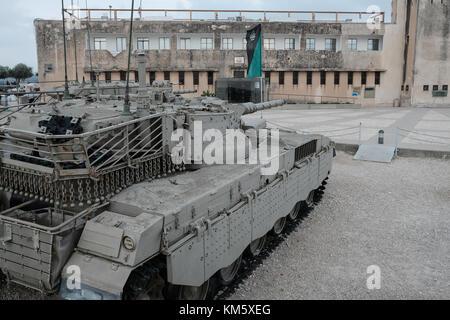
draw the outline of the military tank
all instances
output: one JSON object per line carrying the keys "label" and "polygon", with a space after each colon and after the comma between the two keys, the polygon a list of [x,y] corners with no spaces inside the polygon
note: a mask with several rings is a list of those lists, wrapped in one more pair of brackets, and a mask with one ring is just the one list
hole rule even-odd
{"label": "military tank", "polygon": [[[174,94],[170,83],[158,80],[148,87],[143,80],[129,110],[122,110],[120,99],[75,99],[22,109],[9,117],[0,127],[0,268],[6,280],[49,294],[56,294],[66,299],[204,299],[210,297],[213,280],[224,286],[230,285],[238,274],[243,255],[257,256],[264,246],[267,233],[280,235],[285,225],[297,219],[300,205],[310,206],[315,193],[331,173],[334,143],[322,135],[301,135],[294,132],[268,130],[263,119],[244,121],[243,115],[282,105],[282,100],[261,103],[230,104],[219,99],[202,97],[186,99]],[[196,154],[206,154],[212,138],[207,133],[215,133],[216,146],[224,146],[223,155],[215,148],[215,159],[232,159],[235,163],[207,162]],[[264,146],[271,150],[268,162],[251,162],[252,152]],[[232,129],[240,135],[241,154],[224,143]],[[138,59],[140,74],[145,74],[145,59]]]}
{"label": "military tank", "polygon": [[[76,82],[68,82],[68,92],[71,99],[88,99],[86,98],[102,100],[124,100],[127,85],[125,81],[105,82],[101,82],[98,80],[94,82],[84,82],[80,83]],[[65,90],[64,86],[58,86],[43,92],[49,97],[55,99],[62,100]],[[140,84],[135,82],[128,83],[129,91],[129,95],[132,100],[136,100],[138,91],[140,88]],[[198,90],[173,90],[173,95],[195,94]],[[151,86],[146,88],[151,91]],[[160,81],[157,81],[158,84]]]}

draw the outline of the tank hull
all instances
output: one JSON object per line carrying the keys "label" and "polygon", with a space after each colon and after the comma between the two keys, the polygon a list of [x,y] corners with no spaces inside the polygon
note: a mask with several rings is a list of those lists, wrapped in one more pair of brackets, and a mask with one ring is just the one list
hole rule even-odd
{"label": "tank hull", "polygon": [[[112,199],[110,209],[98,216],[97,220],[111,227],[122,223],[123,237],[128,236],[135,240],[136,246],[132,252],[119,245],[114,257],[105,255],[104,251],[86,246],[79,248],[69,261],[65,267],[81,262],[81,283],[99,298],[111,298],[122,299],[126,293],[128,278],[117,274],[127,273],[132,275],[132,271],[147,264],[157,257],[164,260],[164,272],[166,285],[186,287],[199,287],[216,275],[218,271],[228,266],[238,259],[252,242],[266,235],[278,220],[287,216],[300,203],[307,200],[311,192],[318,189],[331,172],[334,147],[332,141],[322,145],[317,136],[304,137],[298,136],[298,145],[303,147],[313,140],[317,144],[316,149],[311,153],[296,159],[301,152],[295,146],[280,155],[281,168],[278,173],[272,176],[262,176],[258,165],[236,165],[208,166],[192,172],[186,172],[175,176],[133,186]],[[68,291],[64,286],[70,274],[63,270],[61,292],[63,298],[82,297],[81,291]],[[84,258],[95,254],[95,263],[91,263]],[[143,228],[143,221],[154,220]],[[92,275],[98,274],[101,268],[102,272],[101,278]],[[114,288],[108,289],[109,283],[114,283]],[[153,246],[159,237],[158,246]],[[297,139],[291,135],[291,142]],[[116,265],[115,271],[110,265]]]}

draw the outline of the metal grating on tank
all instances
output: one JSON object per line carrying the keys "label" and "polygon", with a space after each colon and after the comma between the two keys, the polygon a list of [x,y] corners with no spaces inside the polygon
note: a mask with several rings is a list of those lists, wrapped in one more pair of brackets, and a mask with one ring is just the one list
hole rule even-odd
{"label": "metal grating on tank", "polygon": [[52,292],[59,283],[59,274],[67,255],[66,250],[74,247],[74,241],[81,232],[83,225],[95,209],[101,206],[94,206],[77,214],[68,211],[51,208],[37,208],[29,211],[25,210],[32,205],[32,200],[3,212],[0,215],[0,270],[6,270],[6,275],[10,281],[25,285],[40,291]]}
{"label": "metal grating on tank", "polygon": [[296,148],[295,153],[295,161],[298,161],[303,159],[315,153],[316,152],[317,140],[313,140],[303,145]]}
{"label": "metal grating on tank", "polygon": [[134,183],[158,177],[176,169],[169,155],[163,153],[163,115],[152,115],[89,132],[73,134],[80,131],[78,119],[52,116],[40,123],[42,133],[6,128],[0,129],[3,136],[0,142],[0,189],[28,198],[47,202],[65,207],[83,206],[102,201]]}

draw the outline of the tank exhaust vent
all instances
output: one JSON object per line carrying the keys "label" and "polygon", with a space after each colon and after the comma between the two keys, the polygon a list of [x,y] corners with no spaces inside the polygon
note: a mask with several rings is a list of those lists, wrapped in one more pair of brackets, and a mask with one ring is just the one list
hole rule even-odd
{"label": "tank exhaust vent", "polygon": [[296,162],[305,158],[315,153],[316,151],[317,144],[317,140],[314,140],[296,148],[295,153],[295,160]]}

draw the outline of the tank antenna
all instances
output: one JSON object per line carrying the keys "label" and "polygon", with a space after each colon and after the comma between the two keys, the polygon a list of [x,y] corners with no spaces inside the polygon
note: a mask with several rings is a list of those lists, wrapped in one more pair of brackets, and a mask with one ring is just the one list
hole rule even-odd
{"label": "tank antenna", "polygon": [[63,32],[64,52],[64,57],[65,77],[65,83],[64,94],[63,99],[65,100],[70,99],[68,84],[67,65],[67,54],[66,41],[65,22],[65,17],[64,0],[61,0],[62,4],[62,14]]}
{"label": "tank antenna", "polygon": [[[91,35],[90,28],[89,17],[86,18],[87,23],[88,41],[89,54],[90,70],[91,86],[94,87],[94,81],[92,76],[93,74],[92,58],[91,41]],[[86,11],[88,11],[88,0],[86,0]]]}
{"label": "tank antenna", "polygon": [[131,16],[130,25],[129,41],[128,52],[128,58],[127,77],[125,94],[125,98],[122,115],[131,115],[130,108],[129,85],[130,75],[131,54],[132,44],[133,27],[134,7],[134,0],[132,0]]}

